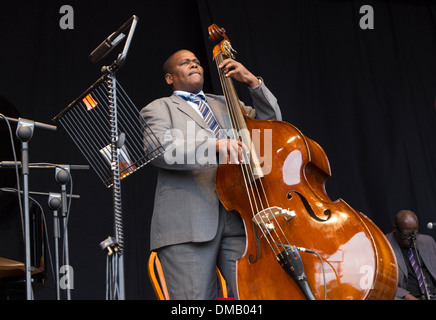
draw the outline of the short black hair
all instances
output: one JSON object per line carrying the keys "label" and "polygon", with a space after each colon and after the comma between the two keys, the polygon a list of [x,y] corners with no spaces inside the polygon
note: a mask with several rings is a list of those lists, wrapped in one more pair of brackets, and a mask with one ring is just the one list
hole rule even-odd
{"label": "short black hair", "polygon": [[168,73],[171,73],[172,71],[173,61],[174,57],[178,52],[183,51],[187,51],[192,52],[191,50],[187,49],[179,49],[169,56],[165,61],[162,67],[162,71],[164,76]]}
{"label": "short black hair", "polygon": [[165,61],[163,65],[162,70],[164,77],[167,73],[171,73],[172,72],[173,60],[174,57],[178,52],[183,51],[189,51],[186,49],[179,49],[169,56]]}
{"label": "short black hair", "polygon": [[171,56],[166,59],[163,65],[162,70],[164,77],[167,73],[171,73],[172,65],[172,61],[175,53],[174,52]]}

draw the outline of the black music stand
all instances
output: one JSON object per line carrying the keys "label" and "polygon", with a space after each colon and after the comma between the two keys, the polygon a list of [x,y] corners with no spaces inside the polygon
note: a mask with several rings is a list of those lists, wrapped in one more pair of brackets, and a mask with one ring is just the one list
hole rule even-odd
{"label": "black music stand", "polygon": [[106,187],[112,187],[113,191],[114,225],[115,237],[111,237],[101,242],[100,246],[108,252],[107,270],[112,270],[111,276],[107,280],[107,287],[110,293],[105,296],[112,300],[125,300],[124,281],[124,262],[123,258],[124,238],[122,220],[121,195],[121,180],[135,172],[155,158],[163,153],[163,148],[160,143],[138,111],[134,104],[115,77],[116,72],[123,66],[138,18],[133,16],[113,33],[90,54],[91,62],[97,62],[104,57],[118,44],[125,38],[124,31],[130,28],[123,51],[111,65],[102,67],[103,76],[101,77],[66,108],[52,119],[60,123],[83,154]]}

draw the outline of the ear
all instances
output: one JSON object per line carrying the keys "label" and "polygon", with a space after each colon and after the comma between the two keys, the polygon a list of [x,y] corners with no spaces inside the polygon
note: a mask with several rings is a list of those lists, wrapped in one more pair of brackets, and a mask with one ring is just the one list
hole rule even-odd
{"label": "ear", "polygon": [[168,85],[172,85],[173,83],[173,78],[171,74],[170,73],[166,73],[168,74],[165,74],[165,79]]}

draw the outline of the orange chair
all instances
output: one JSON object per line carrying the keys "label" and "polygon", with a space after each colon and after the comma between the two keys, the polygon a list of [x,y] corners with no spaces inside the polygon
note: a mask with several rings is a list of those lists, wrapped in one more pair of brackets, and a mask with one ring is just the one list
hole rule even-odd
{"label": "orange chair", "polygon": [[[148,274],[155,293],[158,300],[170,300],[164,275],[161,262],[158,257],[157,252],[153,251],[149,257],[148,266]],[[226,282],[222,275],[220,271],[217,266],[216,270],[220,287],[221,295],[222,298],[227,298],[228,296]]]}

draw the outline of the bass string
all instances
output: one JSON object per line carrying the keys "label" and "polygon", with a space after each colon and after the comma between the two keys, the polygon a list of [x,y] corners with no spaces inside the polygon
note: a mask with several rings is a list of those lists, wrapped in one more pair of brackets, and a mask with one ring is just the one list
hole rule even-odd
{"label": "bass string", "polygon": [[[224,92],[224,96],[226,100],[226,104],[230,119],[233,131],[232,130],[233,139],[238,140],[235,134],[235,129],[239,129],[240,125],[237,121],[234,108],[230,107],[232,106],[231,95],[228,82],[222,72],[218,67],[218,71],[222,87]],[[253,204],[252,197],[249,191],[246,172],[243,171],[243,175],[246,188],[253,216],[255,211],[254,206],[255,204],[257,212],[259,209],[257,203]],[[216,62],[217,66],[223,61],[222,55],[220,53],[216,58]]]}
{"label": "bass string", "polygon": [[[240,131],[242,129],[246,129],[248,133],[248,131],[241,109],[239,100],[234,86],[232,80],[228,78],[221,71],[221,75],[223,78],[223,82],[230,97],[231,105],[230,109],[235,115],[236,113],[235,120],[237,124],[236,128]],[[262,201],[262,198],[259,192],[259,188],[255,182],[254,170],[252,168],[250,159],[245,158],[247,165],[250,168],[245,168],[248,176],[252,179],[253,183],[252,183],[255,187],[257,195],[257,199],[259,199],[261,209],[265,211],[265,206]],[[280,224],[271,209],[268,210],[280,232],[284,238],[286,243],[289,245],[289,242]],[[261,178],[258,179],[260,188],[266,203],[266,208],[271,208]],[[275,244],[283,247],[283,242],[281,238],[276,229],[273,229],[278,241],[272,240]],[[272,223],[269,215],[265,215],[268,220],[268,223]],[[252,138],[248,137],[247,141],[251,144],[251,139]],[[223,60],[222,53],[220,53],[221,62]],[[257,152],[256,151],[253,147],[253,152]],[[254,199],[256,199],[256,195],[254,195]],[[262,224],[265,226],[265,223]]]}
{"label": "bass string", "polygon": [[[236,128],[237,130],[246,129],[245,121],[242,114],[234,86],[232,81],[224,75],[222,71],[219,72],[224,91],[226,92],[229,113],[232,120],[233,128]],[[265,212],[266,212],[264,204],[262,202],[258,188],[255,182],[253,171],[251,167],[251,162],[246,158],[244,153],[244,158],[246,165],[242,164],[241,167],[244,178],[246,190],[251,204],[251,197],[256,199],[256,195],[252,188],[249,188],[247,180],[250,180],[250,172],[251,174],[251,178],[259,200],[260,204],[257,201],[253,200],[256,206],[257,212],[260,212],[259,207]],[[275,252],[268,238],[269,235],[278,250],[276,241],[274,241],[272,235],[265,233],[264,229],[260,228],[263,234],[273,251]],[[265,222],[261,216],[261,222],[256,217],[255,219],[258,224],[262,224],[266,230],[268,229]],[[223,59],[221,53],[216,64],[222,63]],[[261,180],[258,180],[263,190],[264,189]],[[270,217],[266,215],[268,222],[271,223]],[[274,230],[280,242],[280,237],[275,230]],[[253,216],[256,216],[252,205]],[[269,211],[276,220],[270,209]],[[239,139],[239,137],[234,136],[235,139]],[[252,190],[252,196],[249,191],[249,190]],[[266,195],[265,198],[267,200]]]}
{"label": "bass string", "polygon": [[[225,96],[227,107],[233,128],[239,130],[246,129],[246,125],[240,109],[239,99],[237,98],[236,91],[231,80],[224,75],[223,71],[218,68],[221,83]],[[245,153],[243,153],[245,164],[241,164],[241,169],[243,174],[247,195],[249,199],[253,217],[255,217],[257,212],[260,212],[259,207],[266,213],[266,217],[269,223],[271,223],[270,215],[265,211],[265,207],[262,201],[258,187],[255,180],[250,160],[245,157]],[[258,225],[261,223],[265,229],[260,228],[262,233],[276,256],[281,253],[278,246],[284,247],[280,236],[277,232],[276,228],[273,229],[278,241],[275,241],[273,235],[269,232],[265,222],[262,216],[260,222],[256,217],[255,219]],[[289,245],[289,243],[280,225],[271,209],[268,210],[286,241]],[[258,180],[268,208],[270,208],[269,203],[261,178],[258,179]],[[217,66],[224,60],[220,52],[215,58]],[[247,185],[250,178],[251,173],[252,185],[256,191],[255,191]],[[239,140],[239,137],[236,137],[233,131],[233,138]],[[276,251],[270,243],[273,242],[276,248]],[[254,210],[253,201],[257,211],[255,212]],[[256,192],[257,194],[258,201],[256,200]],[[271,237],[271,242],[268,238]],[[251,195],[249,190],[251,190]]]}
{"label": "bass string", "polygon": [[[229,113],[235,115],[233,123],[234,123],[234,128],[237,128],[239,131],[242,127],[246,129],[245,121],[242,115],[238,98],[232,81],[225,76],[222,71],[220,73],[219,71],[221,83],[223,84],[223,90],[225,90],[230,98],[228,100],[232,103],[230,109],[228,104]],[[251,172],[251,176],[254,186],[256,187],[257,197],[261,203],[260,205],[265,213],[265,208],[257,186],[254,182],[255,180],[252,168],[251,167],[251,163],[248,158],[246,162],[250,168],[243,167],[247,173],[243,175],[246,181],[245,175],[249,176]],[[269,211],[279,229],[287,244],[289,245],[289,242],[280,224],[277,220],[274,214],[271,209]],[[265,200],[267,204],[267,208],[270,208],[269,201],[267,196],[261,179],[259,179],[259,183]],[[275,245],[283,247],[283,242],[280,237],[275,228],[274,227],[274,232],[276,236],[278,241],[276,241],[271,237]],[[219,53],[219,58],[217,61],[217,65],[223,61],[222,53]],[[271,216],[267,215],[268,222],[271,223],[270,217]],[[246,182],[247,193],[248,195],[248,185]],[[256,194],[252,196],[256,199]],[[259,222],[256,217],[256,222],[259,223]],[[263,223],[264,227],[266,227],[264,221]],[[257,201],[256,206],[257,208]]]}
{"label": "bass string", "polygon": [[[225,98],[228,111],[231,120],[233,132],[233,139],[238,140],[240,138],[236,136],[235,129],[240,131],[241,124],[238,120],[236,115],[237,109],[232,107],[234,102],[232,99],[231,84],[229,84],[229,80],[218,67],[218,71]],[[259,212],[259,207],[257,202],[253,200],[255,197],[254,191],[248,187],[248,183],[247,179],[248,175],[248,169],[243,165],[242,173],[244,180],[245,186],[250,204],[253,217],[255,216],[255,212]],[[216,61],[217,67],[223,60],[221,53],[216,56]],[[244,154],[244,156],[244,162],[246,159]],[[250,163],[247,160],[246,163]]]}

